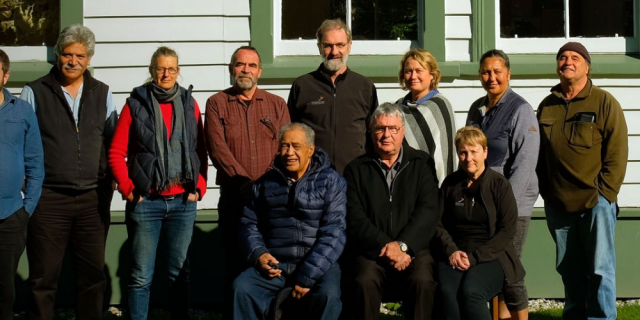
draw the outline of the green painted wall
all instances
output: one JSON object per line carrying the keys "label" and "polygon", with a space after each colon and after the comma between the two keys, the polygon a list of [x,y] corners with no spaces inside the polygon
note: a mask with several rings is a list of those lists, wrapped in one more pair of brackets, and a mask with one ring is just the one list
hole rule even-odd
{"label": "green painted wall", "polygon": [[[216,212],[212,210],[199,211],[190,255],[192,274],[191,280],[192,290],[192,300],[195,305],[219,306],[222,300],[221,287],[224,276],[222,270],[222,246]],[[541,209],[537,209],[531,222],[524,253],[523,263],[527,271],[526,284],[531,298],[563,298],[563,289],[561,280],[555,271],[555,246],[549,234]],[[637,253],[637,245],[640,241],[640,208],[623,208],[617,226],[616,237],[618,298],[640,298],[640,277],[637,272],[640,268],[640,258]],[[108,286],[105,298],[109,304],[118,305],[124,302],[123,297],[126,292],[125,278],[128,265],[127,251],[128,247],[126,230],[122,213],[117,211],[113,216],[113,222],[109,232],[106,255],[108,279]],[[67,266],[61,277],[57,302],[61,306],[74,306],[72,259],[66,259]],[[26,291],[26,279],[29,272],[25,254],[22,258],[17,277],[18,285],[18,307],[23,308]],[[166,289],[161,278],[152,285],[152,301],[159,305],[166,300]],[[162,274],[162,257],[158,257],[157,274]]]}

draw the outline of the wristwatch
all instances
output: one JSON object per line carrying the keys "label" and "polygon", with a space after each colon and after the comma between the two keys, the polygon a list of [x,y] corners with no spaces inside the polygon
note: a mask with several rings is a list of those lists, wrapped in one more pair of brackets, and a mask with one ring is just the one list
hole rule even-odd
{"label": "wristwatch", "polygon": [[406,253],[408,251],[408,247],[407,244],[401,241],[396,241],[398,244],[402,252]]}

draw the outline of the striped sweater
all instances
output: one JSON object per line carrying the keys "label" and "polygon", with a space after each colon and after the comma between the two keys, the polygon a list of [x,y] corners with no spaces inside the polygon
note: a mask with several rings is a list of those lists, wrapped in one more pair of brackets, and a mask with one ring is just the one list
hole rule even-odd
{"label": "striped sweater", "polygon": [[432,90],[427,96],[415,102],[411,101],[411,93],[397,101],[402,108],[405,114],[405,140],[412,147],[428,153],[434,158],[437,176],[440,185],[444,180],[447,175],[453,173],[458,168],[458,161],[454,144],[454,139],[456,131],[455,119],[452,108],[449,101],[441,94],[436,90]]}

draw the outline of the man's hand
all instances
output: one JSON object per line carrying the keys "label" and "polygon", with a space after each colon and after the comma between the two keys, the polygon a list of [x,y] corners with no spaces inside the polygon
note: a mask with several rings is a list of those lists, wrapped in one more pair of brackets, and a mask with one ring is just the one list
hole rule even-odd
{"label": "man's hand", "polygon": [[310,291],[310,288],[303,288],[298,285],[295,285],[294,289],[292,292],[292,294],[293,298],[300,299]]}
{"label": "man's hand", "polygon": [[268,253],[264,253],[258,258],[260,266],[265,273],[271,278],[280,277],[282,273],[282,272],[283,271],[278,268],[277,267],[279,263],[272,255]]}
{"label": "man's hand", "polygon": [[400,261],[396,262],[393,265],[394,268],[399,271],[402,271],[409,267],[413,259],[412,260],[411,256],[405,253],[402,253],[403,256],[402,257]]}
{"label": "man's hand", "polygon": [[399,245],[395,240],[391,242],[386,244],[382,249],[379,256],[386,258],[390,261],[390,265],[395,267],[395,264],[401,263],[405,258],[406,253],[402,252]]}
{"label": "man's hand", "polygon": [[469,261],[468,256],[465,252],[458,250],[453,253],[449,258],[450,265],[455,269],[463,271],[468,270],[470,266],[470,262]]}

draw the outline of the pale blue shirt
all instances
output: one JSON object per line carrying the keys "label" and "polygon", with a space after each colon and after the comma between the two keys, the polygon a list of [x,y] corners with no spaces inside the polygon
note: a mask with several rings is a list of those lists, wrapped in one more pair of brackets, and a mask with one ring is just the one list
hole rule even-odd
{"label": "pale blue shirt", "polygon": [[[82,84],[79,89],[75,100],[72,96],[65,88],[61,86],[61,88],[69,105],[72,109],[72,111],[75,121],[77,127],[79,119],[78,119],[80,103],[84,84]],[[20,98],[30,103],[34,110],[37,111],[37,104],[33,90],[27,85],[23,89],[21,93]],[[112,113],[116,112],[116,106],[113,100],[113,95],[109,87],[107,97],[106,106],[107,110],[106,115],[106,120],[108,120]]]}

